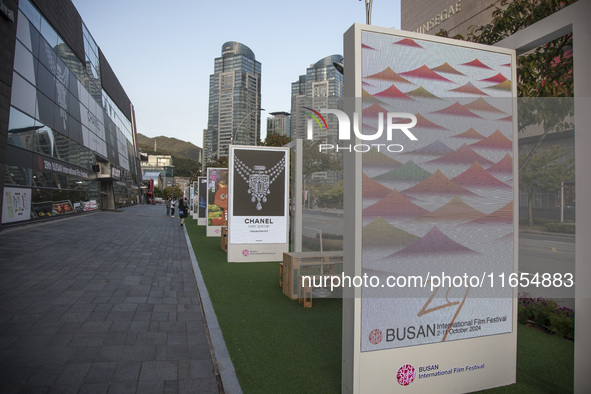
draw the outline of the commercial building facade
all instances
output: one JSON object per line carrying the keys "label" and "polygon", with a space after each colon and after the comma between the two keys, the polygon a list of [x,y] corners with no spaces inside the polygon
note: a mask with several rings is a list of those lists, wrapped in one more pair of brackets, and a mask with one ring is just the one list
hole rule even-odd
{"label": "commercial building facade", "polygon": [[290,114],[287,112],[283,112],[274,112],[270,113],[272,117],[267,118],[267,135],[272,134],[276,134],[285,136],[290,137]]}
{"label": "commercial building facade", "polygon": [[2,47],[2,104],[0,108],[0,157],[3,169],[2,200],[2,224],[30,220],[95,209],[111,209],[139,202],[139,185],[141,178],[138,152],[136,148],[136,130],[133,106],[110,66],[70,0],[43,1],[38,0],[3,1],[3,6],[13,13],[13,20],[4,17],[0,22],[3,36],[8,38],[8,47]]}
{"label": "commercial building facade", "polygon": [[228,148],[231,143],[241,145],[256,145],[260,137],[261,73],[261,63],[257,61],[253,51],[245,45],[238,42],[230,41],[222,45],[221,57],[215,59],[214,72],[210,77],[208,126],[204,139],[204,164],[206,165],[220,158],[228,156]]}
{"label": "commercial building facade", "polygon": [[[343,56],[338,54],[325,57],[309,67],[305,75],[301,75],[296,82],[292,82],[291,97],[291,137],[305,139],[308,118],[306,107],[319,111],[321,109],[343,109],[343,75],[335,68],[334,63],[342,61]],[[328,131],[314,124],[314,141],[319,141],[324,143],[335,144],[337,140],[336,130],[338,129],[338,120],[333,115],[326,118]]]}

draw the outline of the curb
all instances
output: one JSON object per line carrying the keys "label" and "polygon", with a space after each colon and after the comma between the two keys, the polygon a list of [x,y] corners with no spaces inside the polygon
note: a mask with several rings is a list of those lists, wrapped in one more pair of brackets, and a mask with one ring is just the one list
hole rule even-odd
{"label": "curb", "polygon": [[519,234],[526,234],[541,235],[554,236],[566,238],[575,238],[577,234],[569,234],[561,233],[549,232],[530,230],[522,230],[524,231],[519,231]]}
{"label": "curb", "polygon": [[224,393],[237,394],[241,394],[242,392],[236,373],[227,348],[210,298],[196,259],[192,245],[185,226],[183,230],[187,244],[194,272],[205,321],[206,331],[210,340],[210,345],[213,358],[214,366],[219,373],[223,390]]}

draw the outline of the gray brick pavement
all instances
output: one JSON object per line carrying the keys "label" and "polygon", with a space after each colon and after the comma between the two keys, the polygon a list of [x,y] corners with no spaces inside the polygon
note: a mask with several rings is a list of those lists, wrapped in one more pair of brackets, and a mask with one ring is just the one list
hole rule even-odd
{"label": "gray brick pavement", "polygon": [[143,393],[216,393],[220,391],[209,346],[192,264],[183,229],[179,225],[179,220],[165,216],[165,208],[160,206],[136,206],[112,212],[105,212],[7,229],[0,232],[0,392]]}

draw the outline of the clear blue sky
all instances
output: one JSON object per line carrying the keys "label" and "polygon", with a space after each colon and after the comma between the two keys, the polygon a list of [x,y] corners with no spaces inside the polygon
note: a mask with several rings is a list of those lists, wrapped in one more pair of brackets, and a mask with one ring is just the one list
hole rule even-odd
{"label": "clear blue sky", "polygon": [[[167,2],[148,0],[72,0],[83,20],[107,59],[135,107],[138,132],[151,137],[162,135],[178,138],[202,147],[203,129],[207,129],[209,77],[213,72],[214,58],[221,56],[221,45],[228,41],[238,41],[251,48],[262,65],[262,107],[266,109],[261,116],[263,133],[269,112],[291,110],[291,84],[312,64],[326,56],[343,53],[343,33],[354,23],[365,23],[365,2],[356,0],[245,1],[241,0],[174,0]],[[373,2],[372,25],[400,28],[400,0],[377,0]]]}

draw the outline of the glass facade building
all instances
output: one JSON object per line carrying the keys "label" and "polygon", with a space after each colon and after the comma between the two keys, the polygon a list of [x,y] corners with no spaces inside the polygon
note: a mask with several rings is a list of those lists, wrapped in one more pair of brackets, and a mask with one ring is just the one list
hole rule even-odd
{"label": "glass facade building", "polygon": [[227,42],[222,45],[221,57],[215,59],[214,72],[210,77],[208,126],[204,140],[204,163],[208,164],[222,157],[228,157],[228,147],[231,143],[241,145],[256,145],[260,137],[261,70],[261,63],[257,61],[252,50],[239,42]]}
{"label": "glass facade building", "polygon": [[[343,75],[334,67],[334,63],[342,62],[342,55],[331,55],[320,60],[306,70],[306,74],[299,77],[298,81],[292,83],[291,98],[291,138],[306,139],[307,116],[305,106],[318,111],[322,109],[343,109]],[[338,120],[333,116],[326,117],[329,132],[314,123],[314,141],[318,141],[323,143],[336,144],[337,138]]]}
{"label": "glass facade building", "polygon": [[139,202],[138,195],[141,176],[136,140],[134,109],[121,85],[70,0],[47,2],[36,0],[20,0],[15,12],[13,49],[9,90],[3,98],[9,105],[0,109],[7,114],[7,127],[0,136],[6,141],[4,155],[3,204],[2,223],[28,220],[96,209],[111,209]]}
{"label": "glass facade building", "polygon": [[271,112],[272,117],[267,118],[267,135],[276,134],[285,136],[290,137],[290,114],[287,112]]}

